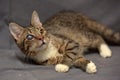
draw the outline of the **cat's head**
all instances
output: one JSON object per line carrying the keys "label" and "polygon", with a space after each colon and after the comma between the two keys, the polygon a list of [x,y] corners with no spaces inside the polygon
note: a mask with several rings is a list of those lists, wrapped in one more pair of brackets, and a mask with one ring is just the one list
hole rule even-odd
{"label": "cat's head", "polygon": [[28,27],[24,28],[21,26],[17,24],[12,22],[12,23],[9,24],[9,28],[10,32],[15,40],[20,49],[27,55],[32,56],[30,55],[35,55],[39,50],[39,52],[44,50],[47,49],[49,42],[49,38],[47,37],[47,33],[45,29],[42,27],[42,23],[41,23],[38,15],[36,11],[35,10],[32,14],[31,21],[31,25]]}

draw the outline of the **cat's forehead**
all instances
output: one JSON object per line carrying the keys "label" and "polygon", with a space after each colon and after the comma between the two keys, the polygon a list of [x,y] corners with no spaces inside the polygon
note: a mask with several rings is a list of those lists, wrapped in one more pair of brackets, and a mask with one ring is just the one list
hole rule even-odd
{"label": "cat's forehead", "polygon": [[26,32],[29,34],[35,34],[33,35],[40,34],[39,30],[40,32],[40,28],[37,28],[30,26],[26,28]]}

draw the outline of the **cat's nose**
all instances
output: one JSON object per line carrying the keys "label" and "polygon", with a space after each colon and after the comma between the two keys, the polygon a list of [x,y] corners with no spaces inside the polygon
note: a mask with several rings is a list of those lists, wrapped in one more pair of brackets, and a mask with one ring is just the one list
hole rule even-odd
{"label": "cat's nose", "polygon": [[44,40],[44,38],[45,37],[41,36],[40,35],[39,40]]}

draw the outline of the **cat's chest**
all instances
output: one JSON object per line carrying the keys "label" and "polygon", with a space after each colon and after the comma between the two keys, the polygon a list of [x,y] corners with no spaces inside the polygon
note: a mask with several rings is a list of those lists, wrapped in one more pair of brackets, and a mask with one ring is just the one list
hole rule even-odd
{"label": "cat's chest", "polygon": [[44,61],[48,59],[56,57],[62,55],[60,54],[59,54],[58,50],[54,45],[50,43],[51,44],[49,44],[47,49],[41,52],[38,52],[36,56],[34,56],[34,59],[41,62],[42,61]]}

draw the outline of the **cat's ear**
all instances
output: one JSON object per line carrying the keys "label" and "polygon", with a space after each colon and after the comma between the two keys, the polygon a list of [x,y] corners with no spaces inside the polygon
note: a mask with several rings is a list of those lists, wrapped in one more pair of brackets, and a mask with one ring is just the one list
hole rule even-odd
{"label": "cat's ear", "polygon": [[19,25],[15,23],[10,23],[9,26],[10,33],[11,33],[15,40],[21,39],[20,38],[20,37],[22,34],[24,30],[24,28]]}
{"label": "cat's ear", "polygon": [[35,11],[33,11],[31,19],[31,24],[35,27],[42,27],[42,23],[41,23],[37,12]]}

